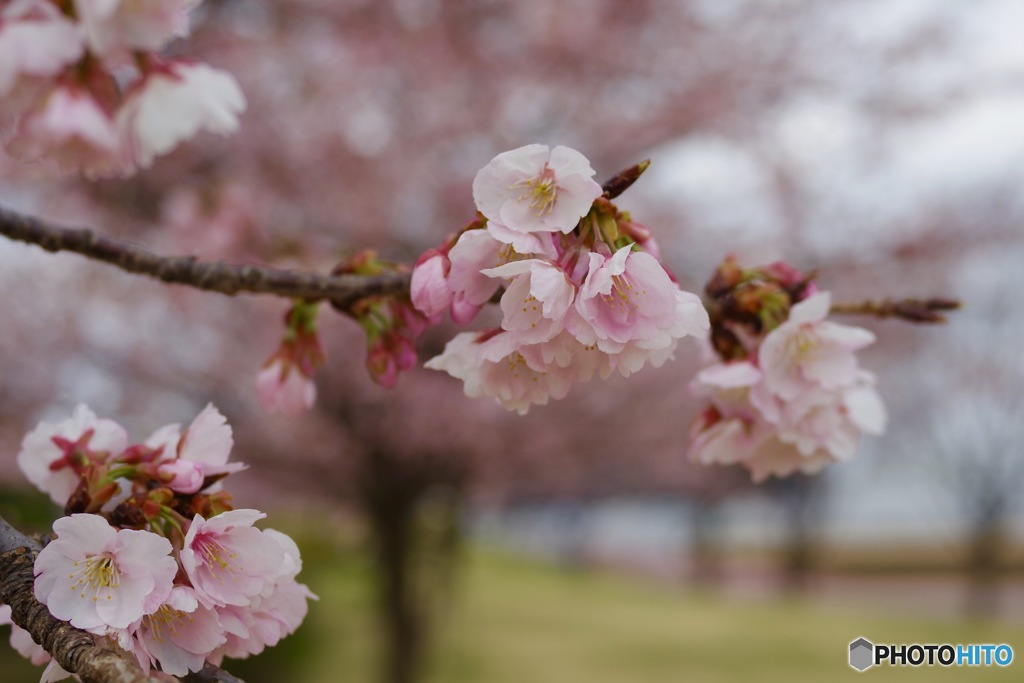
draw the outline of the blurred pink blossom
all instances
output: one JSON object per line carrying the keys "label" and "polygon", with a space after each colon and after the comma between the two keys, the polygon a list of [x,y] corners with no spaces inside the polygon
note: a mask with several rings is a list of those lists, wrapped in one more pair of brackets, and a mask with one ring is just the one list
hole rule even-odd
{"label": "blurred pink blossom", "polygon": [[8,4],[0,10],[0,127],[17,116],[33,102],[44,90],[52,85],[51,80],[68,65],[81,57],[84,48],[76,26],[59,12],[53,3],[41,0],[17,0]]}
{"label": "blurred pink blossom", "polygon": [[189,31],[188,12],[202,0],[74,0],[75,11],[90,49],[95,55],[104,56],[118,50],[131,51],[135,50],[160,51],[172,38],[186,36]]}
{"label": "blurred pink blossom", "polygon": [[317,392],[315,382],[303,373],[298,366],[289,363],[284,359],[279,357],[273,359],[258,372],[256,379],[257,396],[262,409],[269,413],[279,413],[286,416],[293,417],[311,408],[315,403]]}
{"label": "blurred pink blossom", "polygon": [[23,161],[52,161],[62,173],[81,171],[92,178],[121,174],[127,170],[126,159],[119,134],[113,118],[99,102],[83,88],[76,86],[58,86],[45,95],[31,108],[22,115],[13,138],[7,142],[7,151]]}
{"label": "blurred pink blossom", "polygon": [[246,109],[246,100],[233,76],[226,72],[201,63],[173,61],[150,66],[141,81],[130,89],[117,115],[117,124],[128,144],[136,163],[143,168],[149,167],[155,157],[169,152],[182,142],[194,136],[203,130],[222,135],[235,132],[239,126],[238,117]]}
{"label": "blurred pink blossom", "polygon": [[782,399],[791,400],[818,386],[830,390],[848,385],[857,378],[857,360],[854,352],[872,343],[875,338],[872,333],[864,329],[826,321],[832,299],[828,292],[819,292],[792,307],[788,320],[767,335],[760,347],[758,354],[759,365],[764,373],[767,388]]}

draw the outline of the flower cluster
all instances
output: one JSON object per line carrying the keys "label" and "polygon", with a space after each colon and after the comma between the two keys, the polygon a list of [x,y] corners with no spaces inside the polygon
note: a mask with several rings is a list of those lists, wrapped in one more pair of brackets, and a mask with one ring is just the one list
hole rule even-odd
{"label": "flower cluster", "polygon": [[0,132],[8,128],[6,146],[12,155],[26,161],[48,160],[62,172],[81,171],[91,177],[128,175],[138,167],[149,167],[155,156],[163,155],[204,129],[219,134],[234,133],[247,102],[231,74],[191,60],[162,58],[156,54],[171,40],[188,34],[190,12],[201,0],[13,0],[0,6]]}
{"label": "flower cluster", "polygon": [[[429,319],[412,305],[408,295],[393,294],[367,297],[358,302],[348,311],[359,323],[366,334],[368,350],[366,362],[367,370],[374,381],[387,388],[394,387],[401,372],[412,370],[418,361],[415,342],[428,326]],[[344,275],[378,276],[387,273],[408,273],[408,266],[380,259],[371,249],[359,253],[334,269],[333,274]]]}
{"label": "flower cluster", "polygon": [[771,475],[785,476],[797,471],[816,473],[828,462],[846,460],[855,453],[861,433],[881,434],[887,417],[872,374],[859,368],[855,352],[874,342],[874,335],[867,330],[827,321],[831,303],[830,293],[819,291],[812,281],[787,264],[777,263],[762,269],[742,270],[731,257],[721,266],[708,285],[713,323],[712,342],[723,361],[702,370],[692,384],[696,392],[710,394],[710,405],[692,423],[690,458],[705,464],[743,464],[758,482]]}
{"label": "flower cluster", "polygon": [[[534,144],[498,155],[476,175],[472,191],[480,215],[456,235],[421,256],[412,274],[412,303],[433,321],[447,310],[456,324],[470,323],[483,306],[499,295],[503,317],[500,328],[458,334],[426,367],[445,371],[464,381],[467,396],[492,396],[507,408],[524,413],[533,405],[564,397],[575,382],[606,377],[617,371],[626,377],[649,363],[656,367],[672,356],[679,338],[705,334],[710,322],[698,296],[681,290],[659,260],[657,246],[647,229],[616,208],[597,182],[588,160],[573,149]],[[632,168],[634,181],[646,164]]]}
{"label": "flower cluster", "polygon": [[[256,654],[294,631],[306,616],[307,599],[316,597],[295,579],[302,565],[296,544],[282,532],[253,526],[266,515],[256,510],[232,509],[229,495],[221,489],[221,479],[245,466],[227,461],[234,442],[225,418],[210,404],[183,430],[177,425],[163,426],[142,443],[129,445],[125,430],[111,420],[97,418],[86,406],[79,406],[70,418],[55,424],[43,422],[25,437],[17,461],[30,481],[64,507],[66,515],[53,524],[55,538],[40,551],[35,563],[35,596],[53,615],[135,655],[144,671],[157,667],[168,675],[181,676],[227,657],[239,658]],[[38,665],[47,662],[48,655],[25,644],[22,630],[12,632],[12,645]],[[58,667],[44,676],[57,681],[63,673]]]}

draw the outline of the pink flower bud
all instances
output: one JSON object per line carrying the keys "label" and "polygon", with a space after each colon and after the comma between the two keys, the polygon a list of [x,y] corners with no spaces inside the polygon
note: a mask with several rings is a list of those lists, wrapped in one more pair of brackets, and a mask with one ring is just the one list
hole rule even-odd
{"label": "pink flower bud", "polygon": [[161,480],[170,488],[178,493],[191,494],[198,492],[202,487],[204,476],[202,468],[200,464],[188,460],[176,459],[161,464],[158,469],[158,474]]}
{"label": "pink flower bud", "polygon": [[399,374],[399,368],[395,357],[383,343],[379,341],[369,348],[367,359],[367,368],[374,381],[386,388],[393,388],[397,382]]}
{"label": "pink flower bud", "polygon": [[311,408],[316,398],[316,387],[312,380],[301,372],[297,367],[277,358],[259,372],[256,379],[257,395],[262,408],[267,412],[280,413],[286,416],[295,416]]}
{"label": "pink flower bud", "polygon": [[413,305],[426,316],[433,317],[441,315],[451,304],[453,294],[447,279],[451,264],[447,256],[432,248],[424,253],[417,262],[412,274],[410,288]]}

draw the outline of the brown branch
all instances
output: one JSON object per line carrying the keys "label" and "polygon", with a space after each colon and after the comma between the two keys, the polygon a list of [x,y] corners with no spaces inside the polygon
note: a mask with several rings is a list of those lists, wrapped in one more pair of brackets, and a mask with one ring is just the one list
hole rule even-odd
{"label": "brown branch", "polygon": [[242,293],[265,294],[316,301],[329,300],[338,308],[346,311],[364,297],[408,291],[409,279],[408,274],[391,274],[375,276],[342,275],[334,276],[300,272],[255,265],[238,266],[220,262],[202,262],[191,256],[164,257],[127,243],[101,236],[86,228],[69,228],[56,226],[34,217],[24,215],[0,206],[0,234],[14,240],[36,245],[50,252],[68,251],[110,264],[128,272],[145,275],[162,281],[230,295]]}
{"label": "brown branch", "polygon": [[906,321],[918,323],[946,323],[946,317],[939,312],[961,309],[961,301],[941,298],[921,299],[908,298],[900,300],[885,299],[876,301],[872,300],[861,302],[836,303],[831,306],[830,312],[834,314],[849,314],[870,315],[880,318],[896,317]]}
{"label": "brown branch", "polygon": [[[156,681],[142,672],[134,658],[124,651],[98,646],[93,636],[53,617],[44,605],[35,598],[33,566],[40,547],[37,542],[20,533],[0,516],[0,602],[11,606],[13,622],[23,628],[67,671],[78,674],[84,683],[146,683]],[[237,678],[210,664],[201,671],[184,679],[196,683],[243,683]]]}
{"label": "brown branch", "polygon": [[[125,271],[151,277],[166,282],[229,295],[243,293],[266,294],[312,301],[329,300],[338,311],[349,312],[356,303],[367,297],[408,292],[410,277],[406,272],[371,276],[347,275],[325,275],[286,270],[256,265],[233,265],[223,262],[203,262],[192,256],[160,256],[140,247],[99,235],[87,228],[71,228],[56,226],[36,217],[28,216],[0,206],[0,234],[12,240],[33,244],[51,252],[67,251],[110,264]],[[649,165],[649,159],[618,173],[603,184],[605,195],[613,199],[634,183]]]}

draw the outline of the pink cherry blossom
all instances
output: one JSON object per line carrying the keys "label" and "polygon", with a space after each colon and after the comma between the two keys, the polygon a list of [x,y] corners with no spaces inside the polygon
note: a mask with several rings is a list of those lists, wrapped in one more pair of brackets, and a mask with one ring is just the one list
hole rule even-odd
{"label": "pink cherry blossom", "polygon": [[452,291],[451,314],[453,321],[459,324],[466,324],[472,321],[482,306],[488,302],[500,286],[500,282],[483,274],[484,269],[492,268],[512,260],[511,248],[498,241],[486,230],[475,229],[464,232],[449,252],[450,266],[448,274],[448,285]]}
{"label": "pink cherry blossom", "polygon": [[183,435],[178,447],[178,458],[202,464],[206,475],[237,471],[245,467],[239,463],[227,464],[234,443],[232,430],[226,419],[214,405],[208,404],[193,421]]}
{"label": "pink cherry blossom", "polygon": [[780,441],[794,445],[802,455],[809,456],[823,449],[833,460],[846,460],[855,454],[861,433],[877,435],[884,431],[886,416],[884,406],[874,387],[874,376],[864,371],[860,371],[857,382],[849,387],[834,391],[817,390],[808,392],[797,400],[784,404],[777,421]]}
{"label": "pink cherry blossom", "polygon": [[51,78],[82,56],[84,48],[76,26],[59,12],[53,3],[42,0],[16,0],[0,10],[0,126],[19,115],[51,84]]}
{"label": "pink cherry blossom", "polygon": [[178,424],[164,426],[149,437],[145,443],[149,448],[162,449],[156,469],[157,475],[173,490],[187,494],[199,491],[206,477],[233,473],[246,469],[246,464],[228,462],[233,445],[232,430],[225,418],[212,404],[208,404],[182,434]]}
{"label": "pink cherry blossom", "polygon": [[117,124],[125,138],[138,165],[145,168],[152,164],[154,157],[168,153],[180,143],[194,136],[203,130],[222,135],[233,133],[239,128],[238,116],[246,109],[246,101],[235,79],[227,72],[213,68],[205,64],[176,61],[149,70],[140,82],[130,90],[117,116]]}
{"label": "pink cherry blossom", "polygon": [[263,410],[269,413],[280,413],[286,416],[296,416],[309,409],[314,405],[317,393],[316,386],[313,380],[302,373],[296,365],[287,363],[279,357],[275,357],[270,363],[261,369],[256,378],[257,397]]}
{"label": "pink cherry blossom", "polygon": [[744,460],[743,464],[750,470],[752,479],[756,483],[761,483],[770,476],[785,477],[797,472],[810,475],[817,473],[833,460],[826,451],[820,450],[807,454],[802,453],[795,447],[776,438],[765,438],[756,450]]}
{"label": "pink cherry blossom", "polygon": [[17,458],[18,465],[31,483],[48,495],[57,505],[64,506],[81,479],[72,466],[65,458],[65,451],[54,442],[54,437],[72,442],[81,442],[88,433],[87,446],[90,453],[117,455],[127,447],[127,434],[121,426],[111,420],[99,419],[86,405],[78,405],[71,417],[56,424],[43,421],[23,439]]}
{"label": "pink cherry blossom", "polygon": [[689,456],[692,460],[705,464],[733,464],[748,460],[767,438],[774,438],[774,430],[767,425],[750,402],[751,388],[762,381],[762,372],[752,363],[745,360],[715,364],[700,371],[689,386],[694,394],[710,393],[711,405],[691,423]]}
{"label": "pink cherry blossom", "polygon": [[628,342],[651,342],[649,349],[663,348],[682,336],[702,335],[709,327],[707,314],[696,295],[678,289],[659,262],[650,254],[634,251],[627,245],[610,256],[595,252],[589,254],[589,269],[575,302],[576,316],[569,316],[565,324],[583,345],[596,345],[606,353],[621,352]]}
{"label": "pink cherry blossom", "polygon": [[307,587],[294,579],[303,567],[298,548],[292,539],[279,531],[268,529],[263,533],[278,544],[284,555],[284,561],[276,574],[276,579],[247,607],[228,606],[217,609],[226,632],[227,642],[215,653],[214,658],[225,656],[236,658],[242,658],[262,652],[265,647],[275,645],[284,637],[294,632],[303,621],[308,611],[307,599],[319,599]]}
{"label": "pink cherry blossom", "polygon": [[181,565],[195,589],[197,599],[207,607],[229,605],[246,606],[271,583],[285,559],[279,543],[251,525],[266,515],[255,510],[240,509],[222,513],[207,520],[197,514],[190,524],[180,556]]}
{"label": "pink cherry blossom", "polygon": [[548,258],[555,258],[557,254],[557,249],[553,240],[555,233],[528,233],[518,232],[495,222],[488,222],[486,230],[494,239],[506,246],[506,254],[508,248],[516,254],[524,256],[536,255]]}
{"label": "pink cherry blossom", "polygon": [[758,352],[759,365],[765,374],[765,382],[772,393],[785,400],[792,400],[816,387],[832,390],[848,385],[855,380],[857,373],[857,360],[854,352],[872,343],[875,338],[872,333],[864,329],[826,321],[831,303],[829,292],[818,292],[792,307],[789,319],[766,336]]}
{"label": "pink cherry blossom", "polygon": [[75,11],[91,51],[98,55],[106,55],[117,49],[159,51],[172,38],[186,36],[189,31],[188,11],[202,0],[74,0]]}
{"label": "pink cherry blossom", "polygon": [[124,628],[157,609],[170,592],[178,566],[170,555],[171,545],[167,539],[147,531],[115,530],[99,515],[77,514],[59,519],[53,525],[57,538],[40,551],[35,563],[35,595],[57,619],[68,621],[74,626],[101,635]]}
{"label": "pink cherry blossom", "polygon": [[21,117],[13,139],[8,141],[7,148],[12,155],[24,161],[48,160],[54,163],[61,173],[81,171],[92,178],[126,173],[129,166],[114,119],[88,92],[77,86],[58,86],[45,95]]}
{"label": "pink cherry blossom", "polygon": [[562,330],[564,317],[575,299],[576,288],[567,275],[557,264],[537,259],[529,259],[509,263],[498,267],[484,270],[482,274],[495,278],[513,278],[501,299],[501,307],[504,315],[502,328],[512,333],[521,344],[534,344],[549,340]]}
{"label": "pink cherry blossom", "polygon": [[419,257],[412,273],[410,287],[411,299],[414,306],[426,316],[433,318],[442,314],[450,307],[454,295],[447,280],[451,265],[447,255],[432,248]]}
{"label": "pink cherry blossom", "polygon": [[596,376],[604,380],[613,373],[620,359],[619,354],[614,355],[606,354],[595,346],[584,346],[570,333],[564,330],[551,339],[542,343],[520,348],[520,352],[532,367],[553,369],[557,368],[575,380],[581,382],[589,381]]}
{"label": "pink cherry blossom", "polygon": [[567,394],[573,383],[574,372],[568,368],[531,366],[523,350],[510,333],[488,331],[483,333],[461,333],[448,342],[443,353],[427,362],[424,367],[445,371],[464,382],[464,393],[470,397],[491,396],[508,409],[524,415],[532,404],[546,404],[550,398],[561,399]]}
{"label": "pink cherry blossom", "polygon": [[174,586],[167,598],[153,613],[143,617],[129,628],[119,634],[118,643],[124,649],[135,654],[143,671],[148,672],[153,665],[158,664],[163,672],[175,676],[184,676],[189,672],[199,671],[204,665],[207,656],[224,642],[226,637],[218,620],[216,611],[199,604],[193,589],[185,586]]}
{"label": "pink cherry blossom", "polygon": [[688,455],[691,460],[704,464],[731,465],[749,460],[770,434],[765,428],[757,429],[758,422],[735,417],[725,418],[715,407],[709,407],[698,416],[691,425]]}
{"label": "pink cherry blossom", "polygon": [[585,156],[570,148],[558,145],[552,151],[546,145],[533,144],[501,153],[477,173],[473,183],[473,194],[478,210],[491,221],[518,233],[547,232],[571,232],[582,217],[588,213],[593,203],[603,192],[601,186],[593,180],[594,172]]}
{"label": "pink cherry blossom", "polygon": [[771,392],[766,374],[751,361],[732,361],[711,366],[700,372],[691,385],[696,392],[711,392],[711,405],[691,425],[690,459],[706,464],[741,464],[748,468],[757,483],[770,476],[786,476],[796,471],[813,474],[829,463],[848,459],[855,453],[861,434],[881,434],[885,424],[885,409],[874,387],[874,376],[859,369],[850,385],[836,389],[827,389],[809,384],[799,396],[786,400]]}

